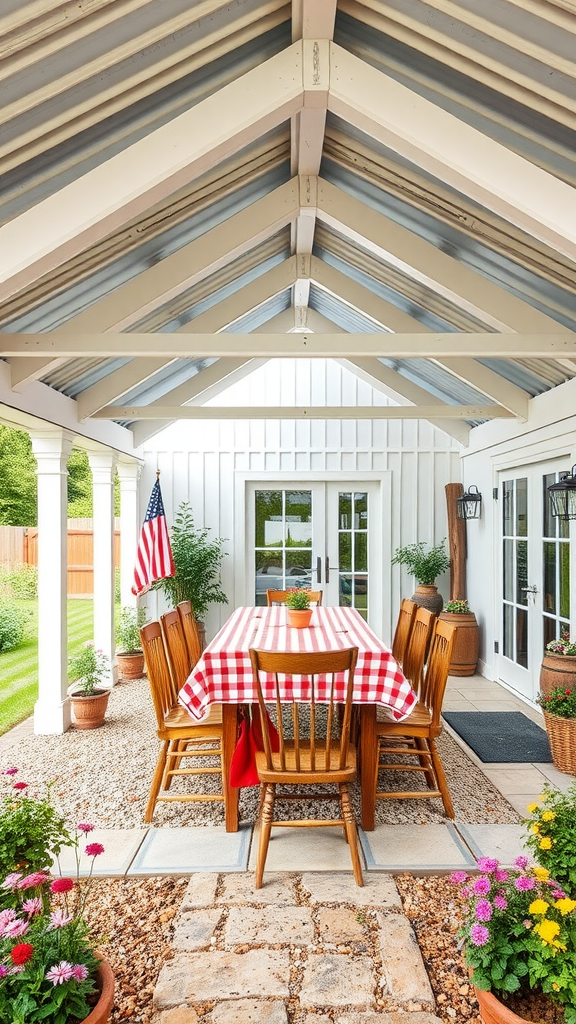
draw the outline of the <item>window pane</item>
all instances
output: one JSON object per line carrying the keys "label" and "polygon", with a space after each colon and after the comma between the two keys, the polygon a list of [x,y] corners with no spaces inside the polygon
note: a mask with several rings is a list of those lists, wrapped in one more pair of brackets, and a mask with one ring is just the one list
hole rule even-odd
{"label": "window pane", "polygon": [[559,543],[559,550],[560,574],[559,584],[560,604],[559,614],[564,618],[570,619],[570,548],[568,543]]}
{"label": "window pane", "polygon": [[307,587],[311,585],[311,551],[306,549],[297,551],[289,549],[286,552],[286,587]]}
{"label": "window pane", "polygon": [[521,478],[516,481],[516,531],[518,536],[527,536],[528,528],[527,488],[527,478]]}
{"label": "window pane", "polygon": [[544,646],[549,642],[557,638],[557,623],[555,618],[544,616],[543,619],[543,640]]}
{"label": "window pane", "polygon": [[283,546],[282,500],[282,491],[257,491],[255,495],[255,547]]}
{"label": "window pane", "polygon": [[255,555],[255,602],[257,606],[267,604],[266,591],[269,589],[284,589],[284,579],[282,563],[282,551],[269,552],[256,550]]}
{"label": "window pane", "polygon": [[504,481],[502,489],[502,494],[503,536],[509,536],[513,534],[512,525],[513,497],[513,481]]}
{"label": "window pane", "polygon": [[355,493],[354,498],[354,529],[359,530],[367,530],[368,524],[368,497],[367,493]]}
{"label": "window pane", "polygon": [[352,529],[352,495],[349,493],[339,493],[339,529],[344,530],[348,530]]}
{"label": "window pane", "polygon": [[513,606],[508,604],[503,607],[503,655],[513,661],[514,643],[513,620]]}
{"label": "window pane", "polygon": [[505,540],[503,546],[503,589],[504,599],[511,601],[514,599],[513,574],[513,540]]}
{"label": "window pane", "polygon": [[348,575],[339,574],[339,605],[345,607],[352,607],[352,577]]}
{"label": "window pane", "polygon": [[349,532],[340,532],[339,537],[339,564],[340,570],[345,572],[352,570],[352,555],[351,544],[352,534]]}
{"label": "window pane", "polygon": [[517,603],[526,605],[528,601],[526,589],[528,584],[527,565],[528,546],[526,541],[518,541],[516,544],[516,562],[517,594],[516,599]]}
{"label": "window pane", "polygon": [[569,538],[569,531],[570,525],[568,520],[555,519],[558,525],[558,533],[559,537],[564,538]]}
{"label": "window pane", "polygon": [[519,665],[524,668],[528,668],[528,638],[527,621],[528,615],[527,610],[523,609],[517,608],[516,613],[517,642],[516,645],[516,660]]}
{"label": "window pane", "polygon": [[543,545],[543,560],[544,564],[543,569],[543,611],[556,614],[556,542],[545,542]]}
{"label": "window pane", "polygon": [[354,536],[355,561],[354,568],[356,572],[364,572],[368,570],[367,557],[367,533],[356,533]]}
{"label": "window pane", "polygon": [[542,496],[543,504],[543,537],[550,538],[556,536],[556,520],[551,513],[551,504],[548,492],[548,487],[556,481],[556,474],[548,474],[543,476],[543,492]]}
{"label": "window pane", "polygon": [[312,523],[311,519],[312,507],[312,496],[310,491],[287,491],[285,507],[286,523],[286,546],[312,546]]}

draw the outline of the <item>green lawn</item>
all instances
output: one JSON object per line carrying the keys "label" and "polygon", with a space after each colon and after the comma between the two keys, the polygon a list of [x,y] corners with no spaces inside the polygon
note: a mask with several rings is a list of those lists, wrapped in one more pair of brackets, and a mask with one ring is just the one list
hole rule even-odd
{"label": "green lawn", "polygon": [[[38,653],[37,630],[37,600],[17,601],[18,606],[32,610],[32,616],[29,632],[30,638],[18,647],[6,652],[0,653],[0,735],[32,713],[37,696]],[[76,654],[83,643],[93,636],[93,600],[68,600],[68,652],[70,656]]]}

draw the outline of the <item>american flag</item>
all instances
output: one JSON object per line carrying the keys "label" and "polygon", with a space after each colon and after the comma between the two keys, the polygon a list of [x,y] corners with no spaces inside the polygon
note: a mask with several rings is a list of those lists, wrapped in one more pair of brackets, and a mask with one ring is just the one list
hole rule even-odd
{"label": "american flag", "polygon": [[140,535],[137,552],[132,593],[137,596],[146,593],[154,582],[174,575],[175,571],[159,480],[157,479],[152,490],[145,518]]}

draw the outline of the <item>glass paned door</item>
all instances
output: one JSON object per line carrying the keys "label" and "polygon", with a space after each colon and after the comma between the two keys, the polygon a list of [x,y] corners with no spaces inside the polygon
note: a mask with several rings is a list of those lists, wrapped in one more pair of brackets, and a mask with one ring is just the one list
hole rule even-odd
{"label": "glass paned door", "polygon": [[340,606],[355,607],[367,621],[368,614],[368,493],[364,491],[339,491],[338,496],[339,602]]}
{"label": "glass paned door", "polygon": [[553,517],[547,487],[559,481],[559,472],[542,475],[543,536],[542,540],[543,584],[543,640],[544,646],[550,641],[560,637],[563,631],[570,631],[570,557],[569,522]]}
{"label": "glass paned door", "polygon": [[267,605],[267,589],[282,590],[292,587],[310,587],[312,583],[313,494],[311,490],[286,489],[270,490],[255,490],[254,501],[254,537],[255,605]]}

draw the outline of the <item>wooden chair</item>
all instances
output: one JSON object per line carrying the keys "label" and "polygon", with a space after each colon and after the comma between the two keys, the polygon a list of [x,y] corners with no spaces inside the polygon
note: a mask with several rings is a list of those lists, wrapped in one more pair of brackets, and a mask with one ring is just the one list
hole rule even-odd
{"label": "wooden chair", "polygon": [[162,742],[144,819],[148,824],[152,819],[157,801],[224,801],[224,794],[197,794],[159,795],[161,787],[164,791],[168,790],[173,777],[187,775],[222,774],[222,767],[180,768],[181,761],[185,758],[222,756],[222,719],[221,708],[218,704],[212,707],[209,714],[201,723],[195,724],[186,710],[176,703],[172,677],[170,672],[160,622],[152,622],[141,629],[140,633],[157,723],[157,736]]}
{"label": "wooden chair", "polygon": [[[357,658],[357,647],[344,650],[308,653],[286,653],[266,652],[252,649],[250,653],[258,699],[265,751],[256,753],[256,763],[261,786],[260,836],[256,873],[256,889],[261,887],[272,826],[295,827],[342,826],[349,845],[355,881],[360,887],[363,883],[356,825],[351,805],[348,786],[356,776],[356,751],[350,739],[354,670]],[[287,784],[307,787],[327,783],[337,784],[342,817],[338,819],[303,819],[273,822],[277,784]],[[311,677],[311,698],[308,704],[292,702],[291,711],[294,739],[285,739],[279,676],[303,675]],[[259,672],[272,673],[275,677],[276,709],[280,751],[273,753],[268,731],[266,709]],[[333,698],[335,673],[348,672],[346,698],[339,739],[333,739],[332,732],[338,707]],[[315,678],[319,674],[328,675],[330,691],[325,715],[320,715],[324,725],[318,725],[316,693],[318,685]],[[300,718],[303,707],[310,716],[309,739],[301,738]],[[335,799],[329,795],[305,792],[296,796],[278,797],[278,799]]]}
{"label": "wooden chair", "polygon": [[[420,798],[441,797],[447,817],[454,818],[454,811],[445,775],[435,742],[442,730],[441,711],[456,630],[453,625],[437,620],[435,626],[426,670],[421,689],[421,699],[407,718],[400,722],[395,722],[390,718],[385,721],[377,721],[376,729],[379,748],[376,770],[419,771],[424,773],[428,788],[421,791],[376,791],[376,798]],[[418,764],[403,763],[381,763],[381,756],[391,754],[418,758]],[[401,745],[393,744],[399,738],[407,743]],[[414,746],[408,744],[410,740],[414,740]]]}
{"label": "wooden chair", "polygon": [[419,694],[422,682],[423,670],[436,617],[433,613],[423,608],[418,607],[414,616],[412,628],[402,663],[402,671],[404,675],[410,682],[414,690]]}
{"label": "wooden chair", "polygon": [[182,628],[189,657],[190,670],[192,670],[199,660],[201,656],[201,646],[196,623],[191,602],[189,600],[178,603],[177,610],[179,615]]}
{"label": "wooden chair", "polygon": [[392,655],[399,665],[402,666],[413,625],[413,621],[417,610],[417,606],[414,602],[403,598],[400,608],[396,627],[392,645]]}
{"label": "wooden chair", "polygon": [[168,661],[169,669],[173,686],[174,703],[176,703],[178,693],[187,680],[192,668],[181,619],[178,610],[171,610],[160,617],[160,624]]}
{"label": "wooden chair", "polygon": [[[267,603],[268,607],[277,604],[284,604],[286,600],[289,590],[267,590]],[[307,590],[310,602],[319,606],[322,604],[322,591],[315,591],[304,589]]]}

